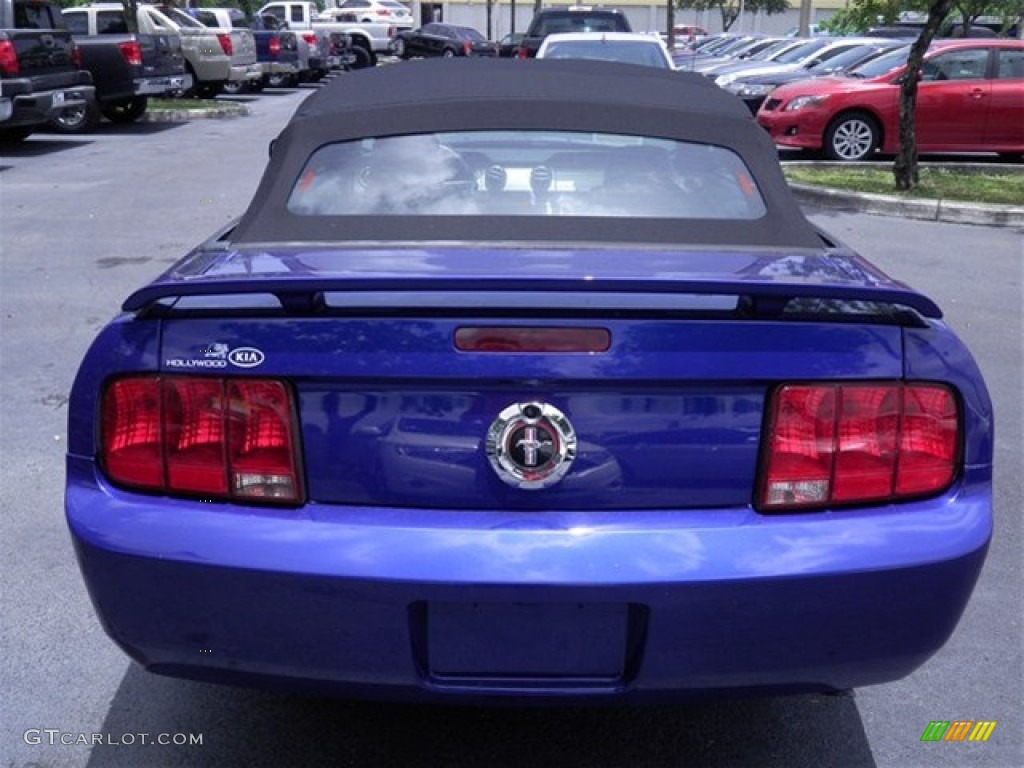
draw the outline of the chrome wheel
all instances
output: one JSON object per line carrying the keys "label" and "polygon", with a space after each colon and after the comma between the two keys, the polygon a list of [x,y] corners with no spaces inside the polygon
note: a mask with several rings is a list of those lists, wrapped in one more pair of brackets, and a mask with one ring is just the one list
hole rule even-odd
{"label": "chrome wheel", "polygon": [[879,132],[874,121],[866,115],[854,114],[840,117],[828,129],[825,142],[825,151],[830,159],[842,161],[857,161],[869,157],[879,145]]}
{"label": "chrome wheel", "polygon": [[99,111],[94,104],[90,104],[64,109],[50,121],[51,127],[61,133],[83,133],[92,131],[100,121]]}
{"label": "chrome wheel", "polygon": [[406,52],[406,48],[405,41],[401,38],[399,38],[394,41],[393,48],[394,55],[400,58],[405,58]]}

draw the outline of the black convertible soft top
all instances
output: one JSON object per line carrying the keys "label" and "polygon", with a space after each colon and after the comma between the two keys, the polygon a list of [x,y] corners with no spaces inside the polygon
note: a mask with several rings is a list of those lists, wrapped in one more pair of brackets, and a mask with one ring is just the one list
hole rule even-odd
{"label": "black convertible soft top", "polygon": [[[305,100],[274,144],[271,158],[255,197],[231,237],[235,245],[355,242],[537,243],[612,244],[633,243],[821,248],[822,242],[802,214],[781,173],[774,144],[753,119],[744,104],[700,75],[608,62],[568,60],[510,60],[469,58],[419,61],[361,70],[340,76]],[[549,216],[308,216],[288,212],[287,200],[310,155],[326,144],[365,138],[452,131],[556,130],[647,136],[727,147],[742,158],[760,190],[768,213],[759,219],[604,219]]]}

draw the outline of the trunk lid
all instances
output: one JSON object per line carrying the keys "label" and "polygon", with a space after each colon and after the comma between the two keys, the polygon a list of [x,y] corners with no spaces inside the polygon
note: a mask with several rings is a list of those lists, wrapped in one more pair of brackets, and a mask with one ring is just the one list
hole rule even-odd
{"label": "trunk lid", "polygon": [[[848,253],[791,254],[462,251],[311,251],[231,253],[203,250],[127,301],[126,308],[162,315],[161,369],[170,373],[280,377],[290,381],[297,399],[307,488],[314,502],[392,507],[596,510],[743,506],[753,499],[765,397],[778,382],[836,379],[899,379],[903,374],[901,323],[935,312],[933,304]],[[503,480],[487,458],[487,434],[505,408],[534,401],[555,407],[570,421],[578,440],[576,458],[561,482],[540,491],[520,489]],[[496,330],[518,328],[599,329],[611,337],[606,351],[464,351],[455,346],[456,331],[465,328]]]}

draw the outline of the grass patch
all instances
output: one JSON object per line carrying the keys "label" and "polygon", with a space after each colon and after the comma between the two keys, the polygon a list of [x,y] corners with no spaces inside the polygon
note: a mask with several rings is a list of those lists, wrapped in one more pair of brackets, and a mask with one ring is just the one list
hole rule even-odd
{"label": "grass patch", "polygon": [[881,194],[918,199],[938,199],[997,204],[1024,205],[1024,173],[1002,172],[988,170],[973,172],[943,168],[920,167],[920,185],[912,191],[904,192],[896,190],[891,168],[852,167],[848,168],[791,166],[784,166],[784,174],[789,181],[865,193]]}
{"label": "grass patch", "polygon": [[230,109],[234,106],[232,102],[219,101],[215,99],[204,99],[180,98],[178,99],[150,99],[148,103],[148,109],[165,110],[187,110],[206,111]]}

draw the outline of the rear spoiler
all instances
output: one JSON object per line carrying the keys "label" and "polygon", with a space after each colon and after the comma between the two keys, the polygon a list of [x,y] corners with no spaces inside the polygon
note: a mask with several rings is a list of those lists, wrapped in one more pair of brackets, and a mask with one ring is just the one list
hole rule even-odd
{"label": "rear spoiler", "polygon": [[328,277],[322,276],[259,277],[249,276],[153,283],[131,294],[121,307],[128,312],[143,312],[171,299],[206,296],[273,295],[286,312],[305,314],[317,312],[326,306],[325,296],[330,293],[345,294],[358,303],[357,295],[384,294],[413,298],[429,294],[469,295],[527,293],[536,296],[537,305],[551,308],[558,294],[594,296],[593,309],[600,309],[602,296],[625,295],[669,298],[673,296],[732,296],[754,308],[758,314],[778,314],[790,303],[799,299],[869,303],[904,308],[926,318],[942,318],[941,309],[926,296],[899,285],[822,284],[810,282],[769,282],[720,279],[649,279],[519,278],[444,277],[419,275],[412,277]]}

